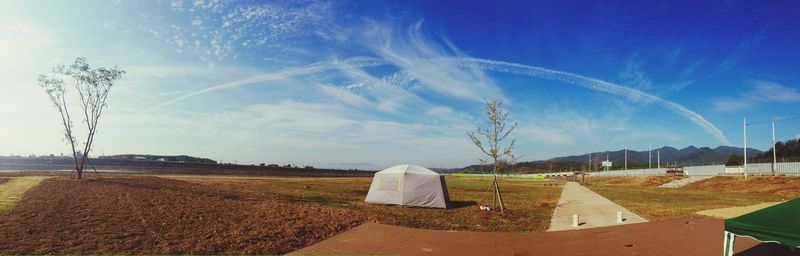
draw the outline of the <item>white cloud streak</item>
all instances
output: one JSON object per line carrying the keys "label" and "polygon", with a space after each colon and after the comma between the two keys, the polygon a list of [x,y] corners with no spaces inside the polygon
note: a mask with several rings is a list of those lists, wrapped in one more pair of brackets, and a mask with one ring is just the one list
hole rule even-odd
{"label": "white cloud streak", "polygon": [[[683,116],[701,127],[721,143],[728,145],[732,145],[719,129],[699,114],[677,103],[631,88],[589,77],[561,71],[552,70],[544,68],[500,61],[472,58],[451,58],[447,60],[453,64],[493,71],[537,77],[562,82],[597,91],[623,96],[634,102],[656,102],[668,109]],[[346,65],[342,65],[334,63],[326,64],[317,64],[301,68],[293,68],[269,74],[265,74],[220,85],[214,86],[187,94],[155,107],[151,110],[160,108],[190,97],[210,92],[253,84],[259,82],[290,78],[295,76],[304,75],[336,69],[361,68],[388,65],[385,61],[367,57],[359,57],[345,61]]]}
{"label": "white cloud streak", "polygon": [[626,97],[634,102],[646,101],[647,102],[658,102],[668,109],[685,117],[703,128],[713,136],[720,142],[726,145],[732,145],[719,129],[697,113],[677,103],[634,89],[597,79],[566,72],[537,67],[499,61],[471,58],[461,58],[460,61],[464,65],[476,65],[484,69],[489,70],[538,77],[562,82],[597,91],[605,92]]}
{"label": "white cloud streak", "polygon": [[449,97],[477,101],[482,101],[488,98],[503,98],[499,88],[490,77],[484,74],[482,70],[474,68],[455,65],[454,59],[444,57],[464,57],[452,44],[449,50],[440,47],[424,35],[421,28],[422,24],[419,22],[407,29],[406,33],[397,35],[388,27],[371,21],[363,34],[362,42],[366,47],[370,48],[381,58],[404,71],[434,92]]}
{"label": "white cloud streak", "polygon": [[787,87],[779,83],[768,81],[752,81],[753,86],[750,90],[739,94],[738,97],[733,98],[729,97],[720,98],[714,101],[714,110],[722,112],[727,112],[736,111],[756,106],[765,103],[783,103],[785,104],[800,103],[800,91],[795,88]]}

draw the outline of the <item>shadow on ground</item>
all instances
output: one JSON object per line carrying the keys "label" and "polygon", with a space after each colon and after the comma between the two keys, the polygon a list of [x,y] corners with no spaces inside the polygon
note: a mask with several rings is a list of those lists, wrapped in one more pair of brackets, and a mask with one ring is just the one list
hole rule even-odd
{"label": "shadow on ground", "polygon": [[800,255],[800,249],[793,253],[791,248],[780,244],[774,243],[762,243],[741,252],[735,254],[735,256],[760,256],[764,255],[779,256],[785,256]]}
{"label": "shadow on ground", "polygon": [[450,201],[450,203],[448,206],[449,209],[456,209],[468,207],[473,206],[477,206],[477,203],[474,201]]}

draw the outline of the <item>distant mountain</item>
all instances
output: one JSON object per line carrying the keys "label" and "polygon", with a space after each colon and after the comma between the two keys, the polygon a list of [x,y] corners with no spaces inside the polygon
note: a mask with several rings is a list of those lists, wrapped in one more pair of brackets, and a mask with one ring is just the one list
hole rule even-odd
{"label": "distant mountain", "polygon": [[115,159],[137,161],[152,161],[171,162],[190,163],[213,164],[217,164],[217,162],[213,160],[205,158],[202,158],[184,155],[172,156],[155,155],[135,154],[120,154],[122,155],[101,156],[98,158],[103,159]]}
{"label": "distant mountain", "polygon": [[[681,149],[677,149],[669,146],[658,148],[652,150],[652,162],[655,167],[660,155],[660,160],[663,165],[667,163],[673,164],[684,165],[721,164],[725,162],[731,155],[743,155],[743,149],[738,147],[720,146],[712,149],[707,147],[699,147],[691,146]],[[584,163],[588,163],[589,159],[604,161],[607,156],[614,166],[620,166],[624,164],[625,154],[625,150],[618,150],[616,151],[610,151],[596,152],[579,155],[552,158],[551,161],[572,161]],[[648,151],[640,151],[628,150],[627,155],[628,167],[641,166],[647,166],[648,160]],[[762,151],[748,147],[748,157],[759,155]]]}
{"label": "distant mountain", "polygon": [[314,164],[327,168],[335,169],[350,170],[382,170],[381,166],[369,163],[363,162],[355,162],[351,163],[330,163]]}

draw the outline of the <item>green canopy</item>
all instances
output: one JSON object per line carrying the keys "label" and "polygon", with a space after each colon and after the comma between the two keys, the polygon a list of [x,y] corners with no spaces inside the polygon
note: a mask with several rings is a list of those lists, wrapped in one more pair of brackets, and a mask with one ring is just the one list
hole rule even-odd
{"label": "green canopy", "polygon": [[773,242],[796,248],[800,248],[800,197],[780,204],[734,218],[725,221],[725,244],[724,242],[725,255],[732,255],[735,236],[745,236],[753,238],[762,242]]}

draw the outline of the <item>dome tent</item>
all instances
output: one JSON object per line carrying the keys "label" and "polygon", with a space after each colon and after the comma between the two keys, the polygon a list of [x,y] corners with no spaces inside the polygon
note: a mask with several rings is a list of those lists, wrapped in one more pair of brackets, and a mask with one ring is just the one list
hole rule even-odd
{"label": "dome tent", "polygon": [[411,165],[406,164],[393,166],[376,173],[375,174],[367,196],[364,202],[378,204],[387,204],[419,207],[446,208],[450,203],[444,176],[421,166]]}

